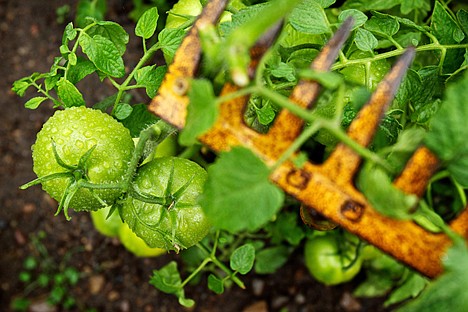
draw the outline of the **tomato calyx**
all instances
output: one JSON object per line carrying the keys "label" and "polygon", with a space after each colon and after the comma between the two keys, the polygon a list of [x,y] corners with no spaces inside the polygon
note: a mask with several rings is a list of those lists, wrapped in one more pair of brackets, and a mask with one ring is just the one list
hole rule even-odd
{"label": "tomato calyx", "polygon": [[88,170],[88,162],[92,154],[96,147],[96,145],[94,145],[80,157],[77,164],[67,164],[58,153],[56,144],[53,138],[51,138],[51,144],[53,153],[55,160],[59,166],[65,169],[65,171],[50,174],[40,177],[21,186],[20,189],[26,189],[32,186],[56,179],[68,178],[69,182],[61,199],[55,215],[56,217],[63,209],[66,220],[70,220],[71,218],[68,213],[69,205],[72,198],[80,188],[85,188],[90,189],[91,194],[104,206],[108,206],[98,195],[93,192],[94,184],[89,183]]}

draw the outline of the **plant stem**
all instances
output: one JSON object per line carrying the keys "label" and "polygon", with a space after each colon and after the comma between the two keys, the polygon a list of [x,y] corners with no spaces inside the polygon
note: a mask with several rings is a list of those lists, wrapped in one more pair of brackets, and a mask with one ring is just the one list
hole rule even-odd
{"label": "plant stem", "polygon": [[145,64],[146,64],[156,51],[160,49],[161,47],[159,43],[156,43],[156,44],[146,51],[140,60],[122,84],[118,87],[118,91],[116,99],[114,103],[114,104],[111,115],[115,114],[114,113],[114,110],[116,106],[120,101],[122,97],[125,90],[127,90],[127,87],[131,81],[138,70]]}

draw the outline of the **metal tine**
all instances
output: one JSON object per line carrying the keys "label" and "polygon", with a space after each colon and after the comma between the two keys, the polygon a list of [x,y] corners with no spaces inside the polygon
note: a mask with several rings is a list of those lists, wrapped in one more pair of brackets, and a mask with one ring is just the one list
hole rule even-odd
{"label": "metal tine", "polygon": [[414,153],[408,161],[405,167],[398,177],[394,181],[395,186],[406,193],[417,195],[419,198],[423,195],[430,179],[439,167],[439,161],[435,155],[430,150],[423,146],[420,146]]}
{"label": "metal tine", "polygon": [[183,128],[185,124],[186,114],[186,110],[189,100],[187,96],[191,78],[195,75],[201,59],[201,45],[198,33],[201,28],[208,24],[215,24],[223,12],[229,1],[230,0],[211,0],[204,8],[202,12],[195,22],[188,34],[183,40],[174,57],[173,63],[170,65],[156,96],[154,97],[149,106],[149,110],[170,123],[179,128]]}
{"label": "metal tine", "polygon": [[[382,118],[393,99],[400,84],[415,55],[415,51],[414,47],[409,47],[398,59],[390,71],[379,84],[366,105],[360,111],[349,127],[348,132],[348,136],[364,147],[368,146],[371,142]],[[361,157],[348,146],[340,142],[338,145],[323,165],[323,167],[327,172],[328,176],[336,181],[340,185],[350,184],[361,163]]]}
{"label": "metal tine", "polygon": [[[284,148],[278,148],[273,151],[277,154],[273,155],[273,157],[279,158],[281,155],[297,137],[302,130],[304,123],[302,119],[284,108],[276,118],[275,122],[266,135],[268,139],[273,138],[282,144]],[[324,47],[317,57],[315,58],[310,67],[315,70],[324,72],[329,71],[343,45],[349,36],[355,20],[350,17],[344,22],[334,35]],[[320,93],[321,87],[318,82],[309,80],[301,80],[293,90],[290,96],[290,100],[296,103],[303,108],[309,108],[314,104]]]}
{"label": "metal tine", "polygon": [[[199,138],[204,144],[209,146],[216,151],[224,151],[235,145],[241,145],[248,146],[264,159],[272,146],[262,146],[262,144],[257,144],[262,135],[246,125],[243,118],[245,109],[250,96],[246,95],[223,103],[220,106],[219,116],[217,121],[210,131]],[[250,61],[248,71],[250,78],[254,77],[258,65],[261,59],[276,39],[282,29],[283,21],[279,21],[257,40],[256,44],[250,49]],[[237,85],[227,82],[223,87],[220,95],[223,96],[241,89]]]}
{"label": "metal tine", "polygon": [[[303,120],[286,110],[282,110],[272,127],[267,134],[260,134],[244,124],[243,116],[249,97],[245,96],[222,104],[220,108],[220,116],[217,123],[210,132],[203,136],[200,140],[215,150],[225,150],[234,145],[246,145],[260,156],[269,164],[273,164],[298,136],[303,126]],[[342,46],[348,37],[353,23],[352,19],[348,19],[330,41],[312,64],[311,67],[320,71],[328,71],[335,60]],[[257,66],[261,58],[276,38],[282,26],[282,22],[275,25],[262,36],[251,50],[251,62],[249,66],[249,76],[253,77]],[[303,108],[308,107],[314,102],[318,95],[321,86],[315,81],[302,80],[293,90],[291,99]],[[227,82],[222,90],[221,95],[229,94],[240,88]]]}
{"label": "metal tine", "polygon": [[[407,163],[404,169],[394,181],[394,185],[403,191],[409,194],[414,194],[421,198],[426,189],[430,179],[434,173],[438,170],[440,163],[439,159],[425,146],[421,146],[414,153]],[[466,238],[468,238],[468,204],[464,209],[455,219],[451,221],[450,226],[454,231]]]}

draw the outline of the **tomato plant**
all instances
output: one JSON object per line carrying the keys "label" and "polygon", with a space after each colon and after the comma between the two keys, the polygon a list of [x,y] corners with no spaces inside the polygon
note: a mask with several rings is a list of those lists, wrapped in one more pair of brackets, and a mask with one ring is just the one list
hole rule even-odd
{"label": "tomato plant", "polygon": [[[92,19],[83,25],[67,24],[59,52],[49,72],[33,74],[16,81],[12,89],[22,97],[30,87],[41,93],[26,102],[26,108],[34,109],[45,102],[51,102],[55,108],[64,108],[46,122],[33,149],[34,169],[39,178],[26,186],[41,183],[65,212],[71,207],[78,211],[102,209],[93,214],[93,219],[108,209],[114,217],[122,217],[128,227],[96,227],[109,235],[119,234],[124,244],[134,237],[129,229],[149,246],[180,252],[188,270],[187,278],[182,279],[176,261],[154,270],[151,283],[161,291],[176,295],[182,305],[192,306],[194,301],[185,297],[184,288],[203,272],[208,272],[207,286],[217,294],[232,283],[245,288],[239,276],[252,270],[259,274],[272,273],[287,262],[289,256],[302,247],[307,267],[317,280],[332,286],[349,281],[364,267],[367,278],[357,293],[376,295],[376,280],[385,282],[377,296],[394,290],[388,302],[397,303],[419,294],[425,286],[424,279],[390,258],[367,252],[360,256],[362,242],[345,234],[314,234],[297,222],[300,205],[269,180],[272,170],[288,159],[300,165],[310,158],[324,157],[339,141],[350,147],[365,161],[355,184],[380,214],[421,223],[430,230],[439,230],[447,220],[435,217],[434,201],[440,200],[441,189],[458,203],[453,210],[466,206],[467,171],[466,128],[464,122],[468,113],[461,94],[467,87],[468,14],[464,5],[441,1],[391,1],[374,3],[349,0],[345,2],[305,0],[246,1],[250,6],[233,0],[217,27],[204,27],[199,31],[204,58],[198,76],[191,80],[185,128],[181,132],[147,112],[145,104],[137,104],[132,96],[135,89],[144,89],[149,99],[155,96],[168,67],[151,62],[160,51],[169,64],[183,38],[202,9],[206,1],[180,0],[170,11],[164,28],[158,33],[157,24],[161,11],[154,7],[142,13],[135,26],[135,35],[141,39],[142,57],[134,67],[125,66],[123,57],[130,37],[124,28],[114,22]],[[281,110],[290,109],[308,125],[276,164],[267,164],[248,148],[236,147],[215,156],[198,144],[198,140],[217,120],[220,105],[234,97],[252,96],[244,117],[255,131],[267,132]],[[347,136],[346,129],[394,61],[408,46],[415,46],[416,57],[390,107],[370,148],[364,148]],[[427,195],[418,201],[394,187],[392,180],[401,170],[408,157],[423,142],[443,161],[442,172],[431,183]],[[310,69],[310,63],[342,23],[350,16],[355,20],[351,34],[329,74]],[[260,62],[255,73],[248,72],[249,50],[262,35],[279,21],[283,22],[282,35]],[[288,96],[301,79],[317,80],[323,87],[317,105],[309,111],[298,109]],[[87,103],[77,83],[94,73],[117,89],[115,93],[99,103]],[[466,251],[458,245],[449,253],[444,265],[454,271],[454,259],[466,259]],[[220,86],[227,82],[237,84],[240,89],[230,94],[219,94]],[[372,271],[383,267],[392,277],[385,279]],[[440,285],[454,287],[447,279],[442,278]],[[443,216],[457,215],[458,211],[444,211]],[[165,143],[170,152],[159,154]],[[170,135],[173,141],[163,142]]]}

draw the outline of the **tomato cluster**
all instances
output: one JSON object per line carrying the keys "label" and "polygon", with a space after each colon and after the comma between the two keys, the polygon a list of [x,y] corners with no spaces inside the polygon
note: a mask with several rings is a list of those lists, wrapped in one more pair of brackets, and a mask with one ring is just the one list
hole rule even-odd
{"label": "tomato cluster", "polygon": [[[152,136],[144,140],[141,148],[136,147],[128,129],[109,115],[101,111],[84,107],[74,107],[56,112],[43,126],[33,147],[34,170],[39,178],[30,184],[41,183],[44,190],[60,203],[59,210],[63,209],[68,219],[68,209],[72,208],[77,211],[91,211],[93,222],[100,232],[108,236],[118,236],[126,248],[139,256],[148,256],[161,254],[162,250],[177,250],[187,248],[197,243],[207,234],[210,226],[197,202],[206,178],[206,170],[190,160],[166,155],[175,153],[174,139],[165,139],[154,152],[147,151],[154,143],[148,143]],[[108,216],[110,207],[114,208],[112,214]]]}

